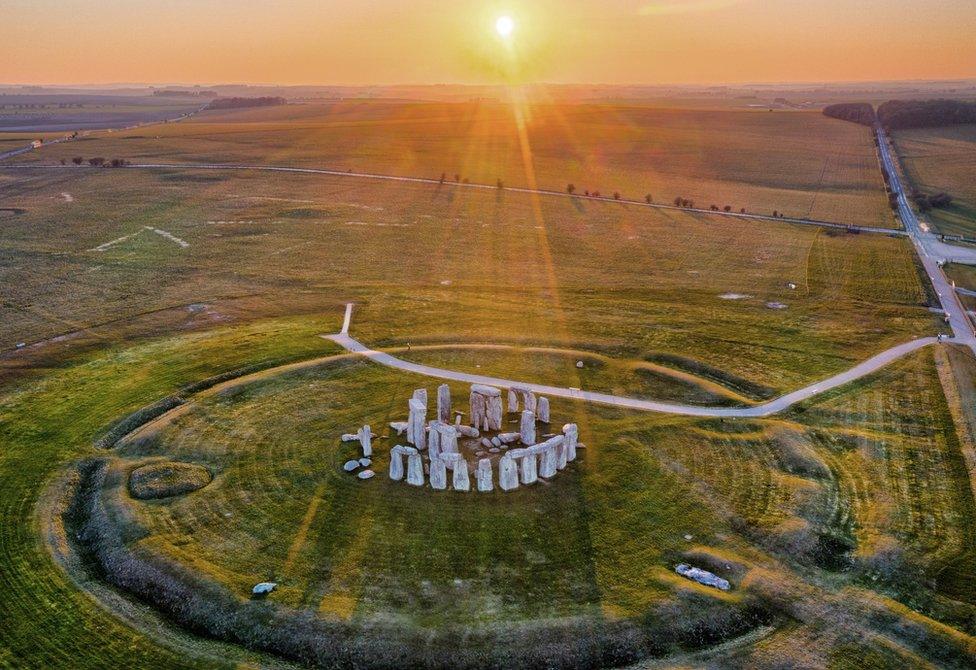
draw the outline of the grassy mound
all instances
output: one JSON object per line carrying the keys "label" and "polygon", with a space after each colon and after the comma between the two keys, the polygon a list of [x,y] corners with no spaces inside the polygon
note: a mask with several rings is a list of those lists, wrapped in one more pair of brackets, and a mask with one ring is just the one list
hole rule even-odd
{"label": "grassy mound", "polygon": [[129,491],[133,497],[143,500],[166,498],[182,495],[198,490],[208,485],[212,480],[212,476],[208,469],[197,464],[174,462],[158,462],[139,467],[132,471],[129,478]]}

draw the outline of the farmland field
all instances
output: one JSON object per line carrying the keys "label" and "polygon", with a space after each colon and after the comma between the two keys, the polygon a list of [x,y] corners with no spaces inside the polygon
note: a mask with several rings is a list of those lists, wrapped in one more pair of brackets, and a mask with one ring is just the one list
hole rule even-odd
{"label": "farmland field", "polygon": [[620,192],[623,197],[641,200],[649,193],[659,203],[683,196],[700,207],[725,206],[766,214],[773,212],[861,225],[890,227],[895,224],[884,198],[869,130],[827,118],[816,112],[695,111],[616,105],[536,105],[527,111],[522,134],[509,106],[489,103],[451,104],[368,102],[354,101],[198,114],[187,123],[117,134],[93,144],[70,144],[35,153],[28,158],[41,162],[81,155],[120,157],[136,162],[188,162],[308,166],[438,178],[442,173],[479,183],[530,186],[562,191],[570,182],[582,191]]}
{"label": "farmland field", "polygon": [[[970,667],[976,655],[976,502],[970,475],[976,466],[976,365],[969,349],[930,338],[945,329],[932,288],[907,237],[496,189],[457,188],[452,177],[563,190],[566,184],[670,201],[675,195],[869,226],[891,226],[868,131],[807,112],[686,111],[603,105],[540,106],[527,127],[533,167],[527,174],[516,128],[491,105],[343,102],[197,115],[185,121],[43,147],[0,169],[0,579],[0,667],[281,668],[322,667],[528,668],[679,667]],[[688,416],[552,397],[552,417],[539,431],[579,424],[580,456],[554,477],[507,492],[436,491],[389,479],[390,451],[414,388],[434,393],[439,380],[379,365],[321,336],[339,332],[346,303],[353,303],[350,334],[370,348],[452,371],[677,403],[713,416]],[[448,172],[446,183],[409,183],[333,175],[183,167],[119,169],[71,165],[73,155],[150,162],[302,165],[429,177]],[[889,348],[906,343],[927,345],[826,393],[815,385]],[[343,470],[362,448],[341,435],[372,425],[374,478],[361,480]],[[727,416],[807,386],[812,395],[762,419]],[[678,563],[695,565],[729,581],[725,591],[679,576]],[[467,384],[450,381],[455,407],[469,413]],[[252,598],[255,583],[276,583],[268,597]],[[519,414],[505,413],[504,430],[518,430]]]}
{"label": "farmland field", "polygon": [[897,131],[894,135],[894,142],[908,177],[914,187],[928,194],[946,192],[953,197],[953,204],[945,209],[935,209],[926,214],[941,233],[973,237],[976,233],[976,130],[976,125],[958,125],[947,127]]}

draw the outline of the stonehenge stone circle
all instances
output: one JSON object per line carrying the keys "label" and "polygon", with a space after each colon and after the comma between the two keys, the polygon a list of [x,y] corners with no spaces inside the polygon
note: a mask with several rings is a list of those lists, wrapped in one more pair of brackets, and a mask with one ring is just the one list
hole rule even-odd
{"label": "stonehenge stone circle", "polygon": [[[475,458],[474,476],[477,491],[485,493],[495,491],[494,463],[497,463],[498,489],[508,491],[543,480],[551,480],[576,459],[579,433],[577,423],[566,423],[559,434],[543,431],[544,439],[540,443],[537,422],[548,423],[550,419],[550,400],[524,387],[508,388],[508,409],[524,407],[519,416],[519,432],[501,432],[503,423],[502,390],[478,383],[471,386],[470,426],[462,424],[460,413],[454,423],[448,422],[452,413],[449,385],[443,384],[437,388],[437,416],[427,423],[427,395],[425,389],[416,389],[408,403],[408,422],[390,422],[390,427],[406,434],[406,441],[413,446],[397,445],[390,450],[390,478],[395,481],[405,480],[410,485],[421,487],[428,483],[433,490],[472,491],[472,483],[466,453],[473,453]],[[365,424],[353,438],[359,440],[364,453],[361,461],[351,461],[349,465],[368,467],[373,435]]]}

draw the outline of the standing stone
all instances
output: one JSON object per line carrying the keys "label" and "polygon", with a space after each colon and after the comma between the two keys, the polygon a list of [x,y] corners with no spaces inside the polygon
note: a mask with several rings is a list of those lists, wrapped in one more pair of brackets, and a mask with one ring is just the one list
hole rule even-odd
{"label": "standing stone", "polygon": [[535,393],[530,390],[526,389],[524,396],[524,403],[525,409],[530,410],[528,411],[536,412],[537,408],[537,401]]}
{"label": "standing stone", "polygon": [[470,479],[466,460],[462,457],[459,457],[454,460],[453,477],[452,483],[454,490],[461,491],[470,491]]}
{"label": "standing stone", "polygon": [[565,437],[565,441],[564,443],[567,461],[572,463],[576,458],[576,450],[578,443],[578,425],[573,423],[563,425],[563,433]]}
{"label": "standing stone", "polygon": [[556,464],[557,470],[563,470],[567,465],[567,456],[566,439],[564,439],[558,443],[556,447]]}
{"label": "standing stone", "polygon": [[564,436],[557,436],[543,443],[544,448],[541,454],[541,461],[539,469],[539,476],[546,479],[550,479],[556,476],[558,463],[557,452],[558,448],[564,440]]}
{"label": "standing stone", "polygon": [[503,412],[501,395],[487,397],[486,402],[487,406],[486,410],[487,418],[487,429],[495,431],[502,429]]}
{"label": "standing stone", "polygon": [[535,483],[538,479],[538,460],[535,452],[527,449],[527,453],[521,458],[521,483],[526,485]]}
{"label": "standing stone", "polygon": [[470,397],[471,425],[482,430],[500,430],[502,421],[502,410],[501,391],[497,388],[487,385],[475,384],[471,386]]}
{"label": "standing stone", "polygon": [[428,457],[432,460],[438,457],[441,452],[440,443],[440,434],[437,430],[437,427],[440,422],[438,421],[434,421],[429,424],[429,429],[427,439]]}
{"label": "standing stone", "polygon": [[447,486],[447,479],[446,474],[447,470],[445,461],[439,457],[431,457],[430,462],[430,483],[432,488],[438,490],[445,490]]}
{"label": "standing stone", "polygon": [[490,459],[484,458],[478,461],[476,472],[477,486],[479,492],[489,492],[493,490],[493,473]]}
{"label": "standing stone", "polygon": [[407,441],[422,450],[426,448],[426,405],[419,399],[415,397],[409,401],[409,415],[407,435]]}
{"label": "standing stone", "polygon": [[426,388],[420,388],[415,390],[412,396],[413,399],[416,399],[423,403],[424,407],[426,408],[428,404],[428,394]]}
{"label": "standing stone", "polygon": [[527,446],[533,445],[536,441],[535,416],[533,411],[527,409],[522,412],[520,427],[520,439],[523,444]]}
{"label": "standing stone", "polygon": [[470,418],[471,426],[477,429],[483,429],[486,418],[486,408],[485,397],[474,390],[473,386],[470,395]]}
{"label": "standing stone", "polygon": [[511,413],[515,413],[519,411],[518,392],[513,388],[509,388],[507,393],[508,411]]}
{"label": "standing stone", "polygon": [[437,419],[446,423],[450,422],[451,414],[451,399],[450,388],[448,384],[443,384],[438,387],[437,400]]}
{"label": "standing stone", "polygon": [[424,473],[422,457],[418,451],[414,448],[408,448],[407,483],[416,486],[424,486]]}
{"label": "standing stone", "polygon": [[391,480],[398,481],[402,480],[404,475],[404,470],[402,457],[404,453],[404,447],[396,444],[390,452],[390,468],[389,475]]}
{"label": "standing stone", "polygon": [[371,430],[369,425],[365,425],[359,430],[358,435],[364,457],[370,457],[372,454],[371,438],[372,438]]}
{"label": "standing stone", "polygon": [[502,490],[507,491],[513,490],[519,487],[518,469],[517,464],[510,452],[503,455],[499,462],[499,485]]}
{"label": "standing stone", "polygon": [[504,433],[500,433],[496,437],[501,444],[510,444],[515,442],[519,440],[520,434],[516,432],[508,432]]}
{"label": "standing stone", "polygon": [[[431,429],[429,435],[429,454],[432,459],[435,455],[441,455],[449,453],[458,453],[458,434],[453,425],[443,422],[437,421],[431,423]],[[433,445],[436,440],[437,445],[436,452]]]}
{"label": "standing stone", "polygon": [[539,397],[537,405],[537,411],[538,419],[540,422],[548,424],[550,421],[550,405],[548,397]]}

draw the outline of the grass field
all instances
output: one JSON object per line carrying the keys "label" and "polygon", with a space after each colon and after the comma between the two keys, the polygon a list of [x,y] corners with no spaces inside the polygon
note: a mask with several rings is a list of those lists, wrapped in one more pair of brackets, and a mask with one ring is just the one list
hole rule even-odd
{"label": "grass field", "polygon": [[562,191],[572,182],[577,188],[641,200],[650,193],[657,202],[670,202],[680,195],[707,209],[712,204],[768,214],[775,210],[791,215],[873,226],[895,225],[885,200],[870,133],[866,129],[826,118],[815,112],[691,111],[620,105],[535,105],[525,113],[523,134],[510,106],[486,103],[450,104],[351,101],[198,114],[188,123],[134,130],[87,142],[47,148],[22,160],[49,162],[78,155],[120,157],[136,162],[208,162],[325,167],[437,178],[443,173],[481,183],[532,186]]}
{"label": "grass field", "polygon": [[920,191],[930,194],[941,192],[949,193],[955,200],[949,208],[929,211],[925,216],[944,234],[959,234],[971,237],[976,233],[976,141],[976,125],[958,125],[947,127],[897,131],[893,136],[894,143],[911,184]]}
{"label": "grass field", "polygon": [[[439,383],[354,358],[318,335],[339,331],[345,302],[354,302],[352,336],[407,359],[468,372],[700,405],[749,406],[836,373],[888,347],[939,331],[909,242],[901,238],[516,193],[307,175],[179,169],[144,171],[71,169],[0,172],[0,557],[0,667],[359,667],[378,658],[389,667],[604,667],[658,659],[663,667],[971,667],[976,656],[976,503],[970,475],[976,464],[975,362],[968,350],[942,345],[925,348],[867,377],[763,420],[705,419],[633,412],[554,399],[553,425],[575,420],[581,427],[580,458],[550,483],[487,495],[419,490],[386,478],[392,436],[375,440],[375,478],[364,483],[340,470],[357,449],[338,437],[367,422],[384,435],[389,421],[403,419],[410,390]],[[861,129],[806,113],[674,112],[628,106],[538,108],[529,129],[539,186],[562,187],[568,165],[580,190],[603,177],[728,191],[862,221],[885,222],[871,140]],[[58,154],[155,159],[320,164],[343,158],[343,167],[416,175],[436,154],[473,180],[526,183],[517,146],[491,106],[338,103],[194,117],[194,121],[43,149],[17,160],[51,162]],[[686,560],[731,580],[729,593],[700,586],[673,573]],[[136,439],[114,440],[162,407],[176,407]],[[269,578],[281,585],[266,601],[249,599],[251,586]],[[466,387],[451,384],[456,403],[466,410]]]}
{"label": "grass field", "polygon": [[5,348],[61,337],[99,336],[98,324],[107,324],[106,338],[127,320],[167,312],[179,327],[199,327],[249,315],[332,311],[348,300],[357,301],[356,336],[375,346],[469,342],[585,348],[617,357],[687,369],[699,365],[779,392],[840,370],[887,347],[936,328],[906,241],[882,236],[849,236],[819,229],[771,223],[760,225],[682,213],[489,191],[456,191],[448,187],[363,182],[316,176],[181,171],[139,172],[68,170],[51,174],[3,175],[11,210],[4,214],[2,333]]}

